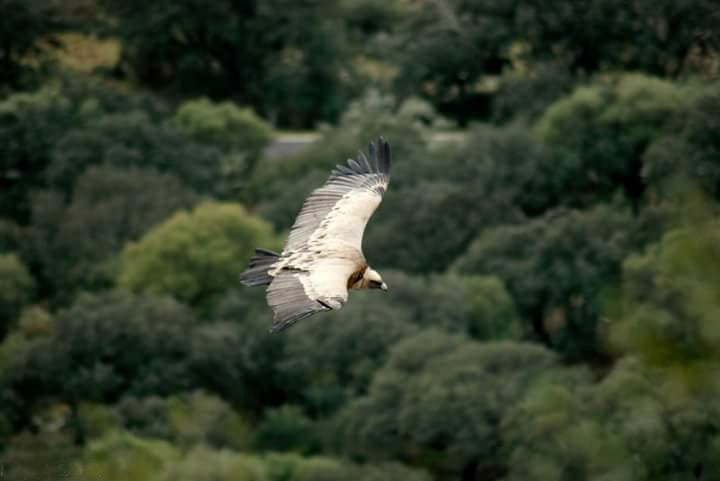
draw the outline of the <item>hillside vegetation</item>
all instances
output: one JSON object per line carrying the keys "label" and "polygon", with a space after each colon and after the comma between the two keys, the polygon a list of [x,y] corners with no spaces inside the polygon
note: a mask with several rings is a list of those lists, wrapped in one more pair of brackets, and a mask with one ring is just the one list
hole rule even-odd
{"label": "hillside vegetation", "polygon": [[[197,0],[0,0],[0,473],[11,479],[61,478],[112,481],[641,481],[720,480],[720,135],[719,6],[708,0],[658,1],[410,0],[201,1]],[[262,289],[241,288],[238,278],[256,245],[279,250],[307,193],[324,182],[330,170],[381,134],[392,144],[394,159],[391,187],[365,232],[365,254],[390,287],[388,295],[355,291],[343,311],[308,318],[282,334],[269,335],[271,316]],[[263,155],[279,130],[314,129],[316,140],[290,157]],[[436,141],[449,128],[463,131],[451,141]]]}

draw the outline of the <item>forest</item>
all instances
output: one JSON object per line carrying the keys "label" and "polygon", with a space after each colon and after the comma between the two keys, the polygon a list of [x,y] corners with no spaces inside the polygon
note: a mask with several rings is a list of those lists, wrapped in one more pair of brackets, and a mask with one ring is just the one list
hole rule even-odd
{"label": "forest", "polygon": [[[720,4],[710,0],[0,0],[0,478],[24,481],[720,481]],[[382,135],[393,145],[391,188],[367,227],[363,251],[390,286],[389,292],[352,292],[344,310],[306,319],[283,333],[269,334],[272,315],[261,289],[243,288],[238,280],[256,246],[280,250],[305,197],[326,180],[330,170]],[[292,152],[272,155],[270,147],[294,132],[312,133],[312,141]]]}

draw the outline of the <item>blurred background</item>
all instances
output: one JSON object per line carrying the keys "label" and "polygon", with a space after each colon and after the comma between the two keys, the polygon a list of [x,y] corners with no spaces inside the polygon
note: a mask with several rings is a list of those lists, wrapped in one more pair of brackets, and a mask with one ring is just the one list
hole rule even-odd
{"label": "blurred background", "polygon": [[[720,4],[708,0],[0,0],[0,472],[4,478],[122,481],[549,481],[720,480],[720,80]],[[271,318],[262,289],[241,289],[237,280],[255,246],[279,249],[305,196],[326,179],[330,169],[382,134],[392,143],[395,160],[391,188],[365,234],[365,254],[390,284],[389,294],[355,292],[343,312],[306,319],[282,335],[268,335]]]}

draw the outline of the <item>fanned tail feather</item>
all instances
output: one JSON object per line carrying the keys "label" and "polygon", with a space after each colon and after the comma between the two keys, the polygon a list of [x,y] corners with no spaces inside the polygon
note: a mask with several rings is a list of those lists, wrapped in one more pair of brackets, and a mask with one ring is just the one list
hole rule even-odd
{"label": "fanned tail feather", "polygon": [[266,285],[271,283],[274,277],[267,273],[279,258],[279,254],[267,249],[257,248],[255,255],[251,257],[248,268],[240,275],[240,282],[247,286],[253,286]]}

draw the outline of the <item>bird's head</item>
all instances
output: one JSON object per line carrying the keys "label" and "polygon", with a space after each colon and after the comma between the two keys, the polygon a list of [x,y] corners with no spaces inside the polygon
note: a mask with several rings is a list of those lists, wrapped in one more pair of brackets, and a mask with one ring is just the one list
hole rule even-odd
{"label": "bird's head", "polygon": [[383,291],[387,291],[388,287],[378,272],[373,269],[369,267],[365,271],[363,277],[363,283],[365,288],[370,289],[382,289]]}

